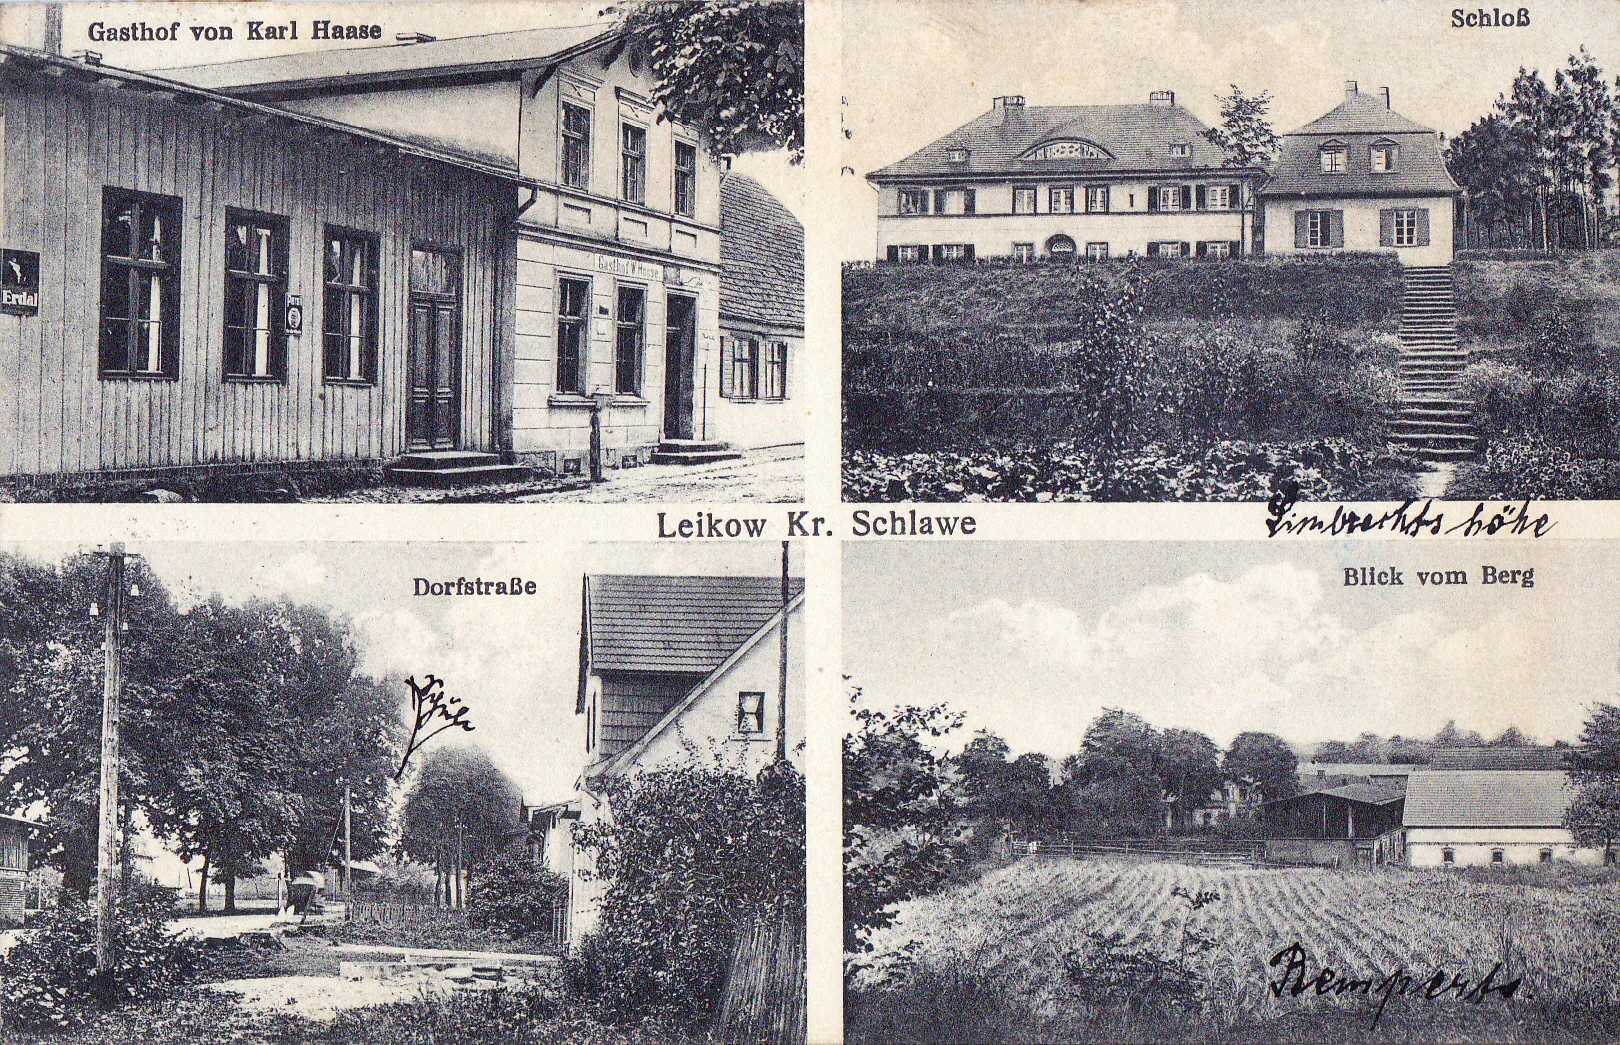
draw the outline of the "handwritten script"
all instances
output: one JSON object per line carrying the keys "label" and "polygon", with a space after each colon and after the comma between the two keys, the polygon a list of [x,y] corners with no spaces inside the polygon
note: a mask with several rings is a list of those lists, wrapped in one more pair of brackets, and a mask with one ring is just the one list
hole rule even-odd
{"label": "handwritten script", "polygon": [[1272,968],[1283,967],[1277,979],[1266,984],[1274,997],[1282,997],[1285,992],[1294,998],[1310,992],[1318,996],[1358,995],[1379,999],[1370,1027],[1375,1029],[1392,994],[1432,1002],[1454,997],[1456,1001],[1478,1005],[1494,994],[1504,1001],[1510,1001],[1521,984],[1522,976],[1498,981],[1497,976],[1503,973],[1503,962],[1497,962],[1485,976],[1476,982],[1459,973],[1448,975],[1446,971],[1437,967],[1427,976],[1409,974],[1403,969],[1381,976],[1376,973],[1360,978],[1337,971],[1324,963],[1312,977],[1308,955],[1301,943],[1296,941],[1276,952],[1267,963]]}
{"label": "handwritten script", "polygon": [[425,677],[425,682],[419,684],[413,676],[405,680],[411,692],[412,729],[399,769],[395,776],[395,781],[401,780],[413,753],[434,737],[448,730],[457,729],[471,732],[475,727],[466,720],[469,710],[458,697],[451,697],[446,694],[443,681],[430,674]]}
{"label": "handwritten script", "polygon": [[1546,535],[1556,524],[1547,513],[1533,515],[1529,498],[1518,504],[1503,503],[1496,510],[1489,510],[1485,502],[1478,502],[1466,517],[1448,525],[1444,512],[1435,510],[1434,500],[1408,499],[1395,508],[1379,511],[1358,512],[1343,505],[1334,506],[1329,513],[1325,505],[1309,511],[1296,510],[1295,492],[1285,487],[1271,498],[1265,523],[1269,537],[1315,534],[1331,536],[1376,532],[1407,536],[1528,536],[1538,538]]}

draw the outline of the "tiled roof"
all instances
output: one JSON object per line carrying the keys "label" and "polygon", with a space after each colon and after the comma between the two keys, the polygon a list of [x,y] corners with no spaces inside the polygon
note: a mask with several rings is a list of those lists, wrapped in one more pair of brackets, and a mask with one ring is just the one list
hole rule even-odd
{"label": "tiled roof", "polygon": [[1547,827],[1560,825],[1575,791],[1566,786],[1567,774],[1561,771],[1443,771],[1416,772],[1409,777],[1403,822],[1406,827]]}
{"label": "tiled roof", "polygon": [[1295,801],[1315,795],[1324,795],[1367,804],[1382,805],[1404,798],[1403,792],[1397,789],[1385,789],[1367,783],[1355,782],[1328,786],[1305,787],[1300,794],[1268,804]]}
{"label": "tiled roof", "polygon": [[[582,655],[592,672],[653,672],[704,675],[720,664],[781,609],[780,577],[595,575],[585,578],[585,613]],[[790,591],[796,594],[804,589],[803,578],[790,578]]]}
{"label": "tiled roof", "polygon": [[[1283,137],[1281,153],[1271,179],[1260,192],[1264,196],[1287,196],[1313,198],[1348,197],[1392,197],[1441,194],[1454,195],[1461,191],[1446,169],[1436,133],[1386,108],[1381,99],[1358,92],[1324,117]],[[1344,145],[1346,152],[1345,172],[1333,174],[1321,173],[1320,147],[1331,140]],[[1397,149],[1394,171],[1373,174],[1369,153],[1374,142],[1392,142]]]}
{"label": "tiled roof", "polygon": [[1300,762],[1297,768],[1298,774],[1302,780],[1316,776],[1319,771],[1329,776],[1344,776],[1359,777],[1405,775],[1416,769],[1421,769],[1421,765],[1402,763],[1336,763]]}
{"label": "tiled roof", "polygon": [[1439,749],[1434,754],[1430,768],[1452,770],[1550,770],[1563,768],[1570,749],[1539,746],[1535,747],[1475,747]]}
{"label": "tiled roof", "polygon": [[257,93],[261,89],[319,84],[360,84],[372,81],[396,82],[452,73],[507,72],[594,46],[614,35],[615,30],[605,24],[585,26],[546,28],[436,40],[431,42],[317,50],[292,54],[167,69],[162,74],[201,87],[232,93]]}
{"label": "tiled roof", "polygon": [[[877,182],[911,178],[1003,175],[1037,177],[1068,173],[1131,171],[1178,172],[1222,167],[1226,152],[1202,136],[1207,127],[1184,106],[1156,104],[1119,104],[1079,106],[1039,106],[992,110],[903,159],[867,176]],[[1110,155],[1103,159],[1070,158],[1035,160],[1021,158],[1040,143],[1075,139],[1099,146]],[[1168,154],[1170,144],[1188,144],[1190,156],[1173,158]],[[967,158],[956,162],[948,158],[952,149],[967,149]]]}
{"label": "tiled roof", "polygon": [[721,244],[720,251],[722,270],[720,306],[721,317],[738,317],[771,326],[804,328],[805,292],[804,230],[799,221],[757,181],[744,175],[729,172],[722,177],[720,201]]}

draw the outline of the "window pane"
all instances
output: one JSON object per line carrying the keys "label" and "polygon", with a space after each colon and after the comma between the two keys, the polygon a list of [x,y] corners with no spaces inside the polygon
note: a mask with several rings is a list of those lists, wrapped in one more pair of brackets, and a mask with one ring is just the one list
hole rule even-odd
{"label": "window pane", "polygon": [[103,239],[103,255],[130,258],[135,256],[132,245],[135,239],[134,231],[138,221],[137,206],[134,202],[113,200],[109,203],[104,216]]}

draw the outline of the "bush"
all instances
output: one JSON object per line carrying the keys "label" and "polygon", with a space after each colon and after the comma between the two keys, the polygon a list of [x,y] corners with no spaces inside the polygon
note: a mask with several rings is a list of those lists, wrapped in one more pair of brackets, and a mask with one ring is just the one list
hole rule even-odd
{"label": "bush", "polygon": [[1584,458],[1563,447],[1551,445],[1532,436],[1519,435],[1503,440],[1491,442],[1481,460],[1463,464],[1446,495],[1452,499],[1520,501],[1526,498],[1539,500],[1620,499],[1620,461]]}
{"label": "bush", "polygon": [[467,908],[467,921],[473,928],[499,931],[514,939],[553,931],[556,900],[566,893],[567,883],[559,876],[538,865],[524,844],[518,843],[502,851],[473,874]]}
{"label": "bush", "polygon": [[611,818],[575,828],[575,845],[593,857],[595,870],[586,874],[606,883],[597,926],[564,966],[570,988],[616,1019],[658,1018],[693,1027],[706,1023],[716,1010],[737,932],[752,918],[784,915],[803,923],[805,890],[803,777],[786,761],[765,768],[756,779],[734,770],[688,767],[658,770],[604,783]]}
{"label": "bush", "polygon": [[[73,896],[64,896],[57,908],[40,913],[0,963],[0,1011],[6,1024],[37,1028],[68,1028],[85,1020],[92,1003],[98,1000],[95,978],[96,930],[94,910]],[[198,953],[194,942],[171,935],[166,927],[175,910],[176,891],[143,883],[121,900],[115,938],[111,1001],[117,1003],[167,998],[195,971]]]}

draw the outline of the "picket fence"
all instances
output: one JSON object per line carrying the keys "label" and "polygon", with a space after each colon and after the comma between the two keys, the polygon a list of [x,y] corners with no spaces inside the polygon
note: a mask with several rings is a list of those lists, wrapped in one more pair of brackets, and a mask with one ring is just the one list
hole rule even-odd
{"label": "picket fence", "polygon": [[728,1045],[804,1045],[806,1038],[806,958],[805,927],[802,919],[783,915],[754,919],[744,924],[735,940],[715,1026],[715,1039]]}

